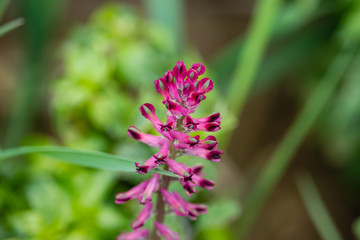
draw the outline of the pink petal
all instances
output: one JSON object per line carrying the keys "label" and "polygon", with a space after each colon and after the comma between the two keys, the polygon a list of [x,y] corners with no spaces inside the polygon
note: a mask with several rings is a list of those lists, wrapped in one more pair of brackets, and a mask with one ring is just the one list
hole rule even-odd
{"label": "pink petal", "polygon": [[174,160],[171,159],[167,159],[166,161],[172,171],[177,174],[184,177],[185,176],[189,176],[189,173],[188,173],[186,168],[185,168],[180,164]]}
{"label": "pink petal", "polygon": [[134,230],[133,231],[128,233],[124,233],[120,234],[117,238],[117,240],[140,240],[147,239],[149,235],[150,232],[149,229],[139,229],[141,228]]}
{"label": "pink petal", "polygon": [[187,78],[193,82],[195,82],[198,78],[198,73],[195,69],[191,68],[187,71],[186,76],[189,77]]}
{"label": "pink petal", "polygon": [[143,163],[142,164],[136,163],[135,162],[136,169],[137,167],[136,171],[141,174],[145,174],[146,173],[150,170],[157,167],[157,158],[156,158],[153,156],[147,160]]}
{"label": "pink petal", "polygon": [[160,175],[158,174],[154,174],[152,178],[149,181],[146,187],[143,192],[138,197],[138,201],[142,204],[146,203],[152,199],[152,195],[157,189],[158,188]]}
{"label": "pink petal", "polygon": [[167,71],[164,76],[165,81],[168,85],[169,87],[169,92],[172,98],[172,100],[179,102],[177,103],[182,103],[182,99],[181,98],[176,84],[173,79],[174,79],[174,77],[172,73],[168,71]]}
{"label": "pink petal", "polygon": [[199,122],[207,123],[208,122],[218,122],[220,123],[221,118],[220,113],[215,113],[211,115],[203,118],[201,118],[195,119]]}
{"label": "pink petal", "polygon": [[131,226],[134,230],[135,229],[142,227],[145,223],[150,217],[152,213],[153,205],[154,204],[150,201],[147,203],[146,203],[144,207],[141,211],[139,215],[134,222],[132,222]]}
{"label": "pink petal", "polygon": [[182,106],[178,104],[173,101],[169,100],[162,102],[164,103],[166,108],[175,116],[179,118],[184,115],[188,115],[190,111],[190,110],[185,107]]}
{"label": "pink petal", "polygon": [[163,196],[165,201],[171,206],[176,215],[181,216],[187,216],[188,214],[187,205],[186,207],[186,202],[180,200],[175,197],[174,194],[176,192],[170,193],[166,190],[161,188],[160,190]]}
{"label": "pink petal", "polygon": [[205,70],[206,70],[204,66],[200,63],[197,63],[193,64],[191,68],[195,69],[198,73],[198,75],[200,75],[204,74]]}
{"label": "pink petal", "polygon": [[210,92],[213,88],[214,85],[212,80],[208,78],[204,78],[197,82],[196,89],[196,91],[202,94],[204,94]]}
{"label": "pink petal", "polygon": [[136,186],[132,188],[126,192],[119,193],[114,197],[116,198],[115,203],[120,204],[124,203],[129,200],[136,198],[142,193],[143,193],[146,188],[146,187],[150,180],[147,180],[142,182]]}
{"label": "pink petal", "polygon": [[179,240],[179,236],[178,235],[175,231],[171,231],[171,229],[167,226],[156,221],[155,220],[154,225],[155,227],[159,236],[161,236],[165,237],[165,240]]}
{"label": "pink petal", "polygon": [[164,137],[156,136],[154,135],[141,132],[139,129],[134,126],[130,126],[128,130],[128,135],[133,138],[142,142],[152,147],[156,148],[160,148],[163,144],[164,142],[168,142],[168,139],[162,138]]}
{"label": "pink petal", "polygon": [[186,75],[186,71],[187,72],[185,64],[181,61],[178,61],[172,71],[172,75],[176,78],[176,84],[178,89],[182,89],[183,87],[183,81]]}

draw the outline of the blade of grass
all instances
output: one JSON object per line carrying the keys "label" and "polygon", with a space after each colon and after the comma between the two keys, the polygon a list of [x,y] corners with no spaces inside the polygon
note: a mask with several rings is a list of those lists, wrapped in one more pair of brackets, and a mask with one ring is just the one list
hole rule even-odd
{"label": "blade of grass", "polygon": [[[135,161],[119,156],[111,154],[101,152],[81,150],[72,149],[64,147],[54,146],[32,146],[28,147],[23,147],[8,149],[0,152],[0,160],[16,157],[29,154],[41,154],[46,155],[65,162],[82,166],[105,170],[128,172],[136,172]],[[156,169],[151,172],[167,175],[173,177],[179,177],[175,174],[161,169]]]}
{"label": "blade of grass", "polygon": [[342,50],[334,60],[324,77],[320,82],[308,100],[303,109],[278,146],[261,173],[255,185],[246,199],[243,208],[244,210],[240,218],[237,223],[238,224],[237,228],[239,239],[244,239],[272,190],[282,176],[299,146],[321,112],[341,78],[349,64],[355,52],[353,48]]}
{"label": "blade of grass", "polygon": [[19,18],[17,19],[16,19],[5,24],[1,26],[0,27],[0,37],[7,33],[8,32],[24,24],[24,20],[23,18]]}
{"label": "blade of grass", "polygon": [[10,2],[10,0],[1,0],[0,3],[0,21],[6,9]]}
{"label": "blade of grass", "polygon": [[281,0],[260,0],[257,5],[252,22],[251,26],[244,43],[243,51],[240,52],[236,69],[232,81],[229,86],[228,97],[228,102],[231,103],[231,110],[237,115],[241,112],[246,99],[248,95],[255,77],[255,75],[263,57],[265,48],[269,41],[272,30],[282,2]]}
{"label": "blade of grass", "polygon": [[165,27],[169,33],[173,36],[174,40],[176,43],[178,54],[180,54],[184,48],[184,22],[184,0],[144,0],[143,2],[146,8],[147,13],[150,19],[155,22]]}
{"label": "blade of grass", "polygon": [[296,178],[296,182],[302,199],[305,205],[307,211],[311,219],[320,235],[323,240],[341,240],[343,239],[340,234],[333,221],[324,203],[322,200],[320,195],[312,178],[309,173],[303,173]]}
{"label": "blade of grass", "polygon": [[44,89],[45,72],[46,72],[50,54],[46,55],[45,52],[47,46],[55,29],[54,25],[59,17],[63,7],[67,1],[41,1],[41,8],[38,7],[39,0],[20,1],[19,8],[23,10],[22,15],[25,19],[27,27],[22,29],[23,33],[24,49],[23,53],[24,63],[18,71],[19,73],[16,89],[11,98],[8,104],[9,112],[6,114],[7,118],[1,132],[4,148],[19,146],[24,137],[32,128],[37,114],[38,114],[41,104],[46,101],[41,102],[42,92]]}

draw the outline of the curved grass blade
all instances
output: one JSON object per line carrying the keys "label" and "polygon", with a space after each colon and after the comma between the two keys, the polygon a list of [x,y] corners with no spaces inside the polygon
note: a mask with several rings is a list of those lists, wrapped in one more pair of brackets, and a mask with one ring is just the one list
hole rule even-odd
{"label": "curved grass blade", "polygon": [[0,37],[10,31],[24,24],[24,20],[23,18],[19,18],[17,19],[16,19],[1,26],[0,27]]}
{"label": "curved grass blade", "polygon": [[283,2],[282,0],[260,0],[257,4],[250,28],[244,41],[243,49],[240,52],[238,57],[237,66],[231,82],[228,89],[228,101],[232,106],[231,110],[237,115],[241,113],[245,102],[249,94],[258,69],[263,58],[265,50],[268,45],[271,36],[275,21],[278,15]]}
{"label": "curved grass blade", "polygon": [[[92,151],[79,150],[56,146],[34,146],[32,147],[22,147],[10,149],[5,150],[0,152],[0,160],[24,155],[31,154],[41,154],[52,157],[59,160],[69,163],[74,164],[81,166],[94,168],[104,170],[127,172],[137,172],[134,163],[136,161],[119,156],[100,152]],[[156,169],[152,172],[175,177],[179,177],[175,174],[161,169]]]}
{"label": "curved grass blade", "polygon": [[320,235],[323,240],[342,240],[342,238],[339,231],[335,225],[322,199],[313,179],[312,178],[309,173],[303,173],[297,177],[296,182],[302,199],[305,205],[307,211],[311,219]]}

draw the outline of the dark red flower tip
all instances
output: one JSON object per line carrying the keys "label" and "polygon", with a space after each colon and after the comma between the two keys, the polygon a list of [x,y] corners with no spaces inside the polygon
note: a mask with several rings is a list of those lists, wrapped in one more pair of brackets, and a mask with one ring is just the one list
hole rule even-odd
{"label": "dark red flower tip", "polygon": [[212,132],[217,131],[221,129],[220,124],[212,122],[213,123],[209,123],[205,124],[205,128],[207,132],[208,131]]}
{"label": "dark red flower tip", "polygon": [[136,169],[137,172],[141,174],[146,174],[148,171],[150,167],[151,166],[140,166],[140,163],[135,163]]}
{"label": "dark red flower tip", "polygon": [[197,165],[199,166],[195,166],[191,167],[191,172],[196,175],[197,175],[202,171],[203,167],[202,165]]}
{"label": "dark red flower tip", "polygon": [[202,179],[199,183],[199,186],[207,189],[212,189],[212,188],[215,184],[215,183],[211,181],[206,179]]}
{"label": "dark red flower tip", "polygon": [[188,182],[185,182],[185,184],[183,184],[183,187],[187,194],[190,195],[197,192]]}
{"label": "dark red flower tip", "polygon": [[142,115],[146,118],[149,118],[155,114],[155,109],[153,105],[149,103],[146,103],[140,106],[140,111]]}
{"label": "dark red flower tip", "polygon": [[141,139],[141,136],[138,129],[134,127],[129,127],[128,131],[128,135],[133,138],[137,140]]}
{"label": "dark red flower tip", "polygon": [[219,119],[220,117],[220,113],[215,113],[213,114],[208,117],[208,121],[211,122],[213,122]]}
{"label": "dark red flower tip", "polygon": [[173,82],[174,77],[172,73],[169,71],[167,71],[164,76],[164,79],[167,84],[172,84]]}
{"label": "dark red flower tip", "polygon": [[168,132],[172,130],[172,125],[171,127],[172,123],[167,123],[169,124],[163,124],[160,128],[161,131],[164,132]]}
{"label": "dark red flower tip", "polygon": [[223,154],[223,151],[219,150],[214,150],[210,152],[207,155],[207,159],[213,161],[217,162],[220,161],[221,157],[221,154]]}

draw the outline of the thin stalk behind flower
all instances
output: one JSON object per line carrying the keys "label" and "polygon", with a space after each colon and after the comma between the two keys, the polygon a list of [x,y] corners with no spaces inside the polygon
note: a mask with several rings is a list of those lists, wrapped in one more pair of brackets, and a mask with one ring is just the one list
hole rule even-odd
{"label": "thin stalk behind flower", "polygon": [[[163,196],[160,189],[165,189],[166,191],[169,187],[170,181],[170,177],[168,176],[163,175],[160,180],[160,186],[158,190],[158,195],[156,207],[156,214],[155,221],[159,223],[163,224],[165,217],[166,212],[165,211],[165,202],[163,198]],[[173,140],[170,144],[169,153],[169,158],[175,160],[176,156],[176,150],[174,147],[174,142]],[[155,228],[152,236],[152,240],[160,240],[160,235],[159,237],[156,233],[156,232]],[[177,122],[176,127],[177,130],[181,130],[179,128],[184,118],[180,118]],[[164,168],[164,169],[168,171],[169,170],[169,166],[167,163]]]}

